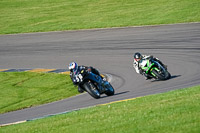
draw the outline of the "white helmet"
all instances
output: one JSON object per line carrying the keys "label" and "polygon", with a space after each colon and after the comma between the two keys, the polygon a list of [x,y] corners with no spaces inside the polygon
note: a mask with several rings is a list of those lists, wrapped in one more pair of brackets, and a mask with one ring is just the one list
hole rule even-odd
{"label": "white helmet", "polygon": [[78,67],[77,63],[75,62],[73,62],[69,64],[69,69],[72,73],[73,70],[74,72],[77,71]]}

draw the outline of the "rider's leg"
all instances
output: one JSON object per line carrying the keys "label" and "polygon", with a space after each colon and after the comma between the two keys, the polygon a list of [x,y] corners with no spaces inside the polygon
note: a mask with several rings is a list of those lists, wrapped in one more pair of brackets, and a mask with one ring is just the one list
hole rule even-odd
{"label": "rider's leg", "polygon": [[78,91],[79,93],[83,93],[85,91],[80,87],[78,85]]}

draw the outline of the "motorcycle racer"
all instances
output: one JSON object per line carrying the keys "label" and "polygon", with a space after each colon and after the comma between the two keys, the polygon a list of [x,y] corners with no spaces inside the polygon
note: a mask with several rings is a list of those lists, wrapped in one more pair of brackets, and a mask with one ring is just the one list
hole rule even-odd
{"label": "motorcycle racer", "polygon": [[166,70],[167,68],[167,66],[162,63],[158,58],[155,58],[151,55],[142,55],[141,53],[137,52],[132,56],[134,57],[133,66],[135,69],[136,73],[143,75],[146,77],[146,80],[153,78],[152,77],[144,72],[141,68],[141,65],[139,64],[141,64],[143,60],[148,59],[152,59],[158,62],[163,66],[164,66]]}
{"label": "motorcycle racer", "polygon": [[[90,66],[89,67],[87,66],[82,66],[84,65],[78,66],[79,65],[75,62],[71,62],[69,65],[70,75],[70,77],[74,85],[77,85],[79,81],[78,82],[79,78],[77,78],[78,74],[78,72],[83,71],[81,70],[85,70],[93,73],[97,75],[101,76],[98,70]],[[82,88],[78,87],[78,91],[81,93],[83,93],[84,92]]]}

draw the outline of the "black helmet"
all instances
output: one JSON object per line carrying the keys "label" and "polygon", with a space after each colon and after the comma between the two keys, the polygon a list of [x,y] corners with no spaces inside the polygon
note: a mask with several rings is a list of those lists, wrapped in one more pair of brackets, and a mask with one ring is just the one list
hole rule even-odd
{"label": "black helmet", "polygon": [[137,51],[134,55],[135,62],[136,60],[137,62],[141,60],[142,59],[142,55],[138,52]]}

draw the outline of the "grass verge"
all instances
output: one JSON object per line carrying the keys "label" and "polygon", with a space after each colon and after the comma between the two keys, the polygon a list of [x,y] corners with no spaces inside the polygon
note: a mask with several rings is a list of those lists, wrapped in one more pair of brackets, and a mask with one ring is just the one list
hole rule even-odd
{"label": "grass verge", "polygon": [[199,0],[138,0],[82,0],[19,0],[0,0],[0,34],[22,33],[31,32],[36,32],[59,31],[66,30],[85,29],[96,28],[115,27],[119,27],[141,25],[147,25],[168,24],[175,23],[196,22],[200,22],[200,4]]}
{"label": "grass verge", "polygon": [[55,101],[70,97],[74,95],[78,94],[77,87],[76,89],[70,79],[69,75],[52,73],[44,73],[22,72],[0,72],[0,113],[3,113],[16,110],[25,108]]}
{"label": "grass verge", "polygon": [[147,96],[124,102],[120,102],[111,104],[84,109],[66,114],[59,115],[33,121],[30,121],[25,123],[3,127],[0,128],[0,132],[4,133],[5,132],[24,133],[28,132],[31,133],[36,132],[47,133],[58,133],[63,132],[76,133],[100,133],[104,132],[115,133],[137,133],[146,132],[172,133],[200,133],[200,112],[199,114],[200,106],[200,86],[194,87],[172,91],[165,93]]}

